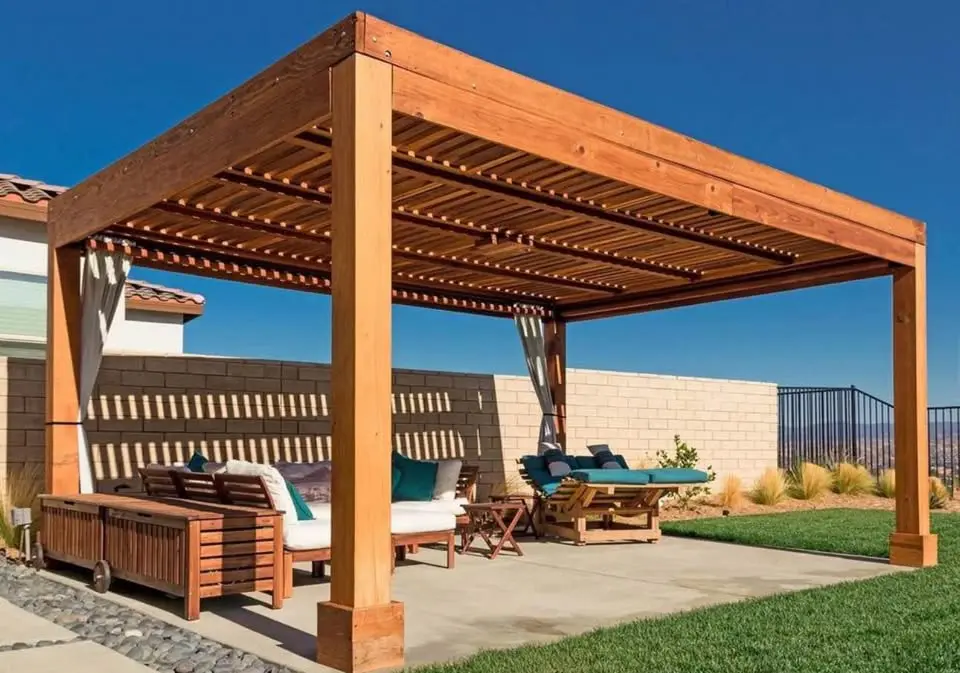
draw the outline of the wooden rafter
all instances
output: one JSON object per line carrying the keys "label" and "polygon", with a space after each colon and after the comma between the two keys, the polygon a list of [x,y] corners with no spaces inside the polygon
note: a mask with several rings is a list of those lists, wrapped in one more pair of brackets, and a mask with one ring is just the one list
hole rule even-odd
{"label": "wooden rafter", "polygon": [[[438,159],[417,157],[413,152],[394,149],[394,170],[399,173],[422,178],[525,205],[544,209],[566,217],[572,216],[590,221],[641,231],[776,264],[788,264],[796,261],[797,256],[789,252],[702,231],[665,221],[660,221],[635,212],[623,212],[571,196],[540,189],[535,185],[519,184],[494,177],[464,166],[457,167]],[[312,129],[298,135],[293,141],[326,148],[331,147],[332,139],[321,129]]]}
{"label": "wooden rafter", "polygon": [[[598,249],[591,249],[544,236],[531,235],[492,225],[478,225],[471,221],[463,222],[459,219],[411,212],[402,207],[394,207],[393,219],[398,222],[464,235],[479,240],[489,240],[492,236],[553,254],[631,269],[639,271],[688,280],[695,280],[704,275],[700,271],[655,261]],[[332,197],[327,189],[312,187],[303,182],[296,184],[291,181],[282,181],[268,175],[262,175],[248,167],[242,170],[232,167],[216,176],[223,182],[242,185],[290,199],[309,202],[327,210],[332,202]]]}
{"label": "wooden rafter", "polygon": [[[92,249],[121,249],[132,257],[134,263],[141,266],[195,275],[208,276],[250,283],[284,287],[298,290],[329,294],[331,286],[330,273],[281,264],[260,262],[238,255],[231,251],[218,255],[201,249],[193,250],[188,245],[182,248],[175,248],[119,238],[115,239],[107,238],[89,238],[85,244]],[[505,298],[473,292],[459,292],[456,287],[446,288],[439,284],[436,291],[431,291],[429,284],[407,274],[397,273],[400,280],[394,283],[393,296],[395,303],[413,306],[472,312],[494,316],[512,316],[519,312],[547,316],[553,315],[552,309],[528,297]]]}

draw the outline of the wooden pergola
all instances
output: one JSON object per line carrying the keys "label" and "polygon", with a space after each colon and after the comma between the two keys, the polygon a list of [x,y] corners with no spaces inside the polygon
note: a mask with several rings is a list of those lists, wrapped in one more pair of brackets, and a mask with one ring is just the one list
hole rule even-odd
{"label": "wooden pergola", "polygon": [[48,491],[59,495],[78,489],[77,435],[81,252],[86,248],[122,248],[141,266],[333,294],[333,547],[331,601],[318,606],[318,661],[345,670],[367,670],[399,664],[403,656],[403,608],[391,600],[390,497],[391,407],[391,302],[508,317],[519,311],[535,312],[547,322],[550,381],[562,427],[565,411],[565,323],[886,275],[892,275],[897,514],[889,549],[891,563],[920,567],[936,563],[936,537],[930,533],[928,499],[925,228],[922,223],[742,158],[455,51],[370,16],[353,14],[181,124],[55,199],[50,205],[47,455]]}

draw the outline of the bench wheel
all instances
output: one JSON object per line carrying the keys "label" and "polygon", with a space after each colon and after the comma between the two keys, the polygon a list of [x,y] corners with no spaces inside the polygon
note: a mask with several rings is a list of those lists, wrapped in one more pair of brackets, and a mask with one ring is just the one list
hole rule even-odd
{"label": "bench wheel", "polygon": [[104,560],[100,560],[95,565],[93,571],[93,589],[99,593],[108,593],[111,582],[111,572],[109,564]]}
{"label": "bench wheel", "polygon": [[44,570],[46,567],[46,563],[42,545],[38,542],[33,544],[32,553],[32,567],[37,570]]}

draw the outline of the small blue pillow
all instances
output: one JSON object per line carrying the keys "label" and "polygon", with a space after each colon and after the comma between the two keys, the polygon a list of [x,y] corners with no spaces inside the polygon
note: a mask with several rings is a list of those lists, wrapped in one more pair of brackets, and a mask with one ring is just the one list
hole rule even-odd
{"label": "small blue pillow", "polygon": [[293,483],[285,479],[285,484],[294,506],[298,521],[311,520],[316,519],[300,492]]}
{"label": "small blue pillow", "polygon": [[199,473],[204,472],[204,467],[209,461],[201,452],[195,451],[187,464],[188,471]]}

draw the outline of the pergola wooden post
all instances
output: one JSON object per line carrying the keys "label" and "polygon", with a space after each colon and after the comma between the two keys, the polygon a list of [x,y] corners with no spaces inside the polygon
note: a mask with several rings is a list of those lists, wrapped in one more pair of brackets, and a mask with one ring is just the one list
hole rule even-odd
{"label": "pergola wooden post", "polygon": [[81,343],[81,250],[74,248],[56,248],[51,245],[48,250],[46,388],[45,478],[47,494],[71,495],[79,493],[79,442],[78,438]]}
{"label": "pergola wooden post", "polygon": [[567,447],[566,428],[567,374],[566,367],[566,322],[557,319],[544,322],[545,341],[545,347],[547,358],[547,375],[553,401],[558,436],[557,441],[565,451]]}
{"label": "pergola wooden post", "polygon": [[337,133],[333,145],[333,237],[332,256],[332,427],[333,457],[331,601],[318,604],[317,662],[345,671],[364,671],[403,664],[403,605],[391,600],[391,435],[392,431],[391,304],[391,213],[392,191],[391,146],[391,66],[357,53],[332,67],[332,124]]}
{"label": "pergola wooden post", "polygon": [[914,266],[898,268],[893,275],[893,363],[894,385],[894,428],[896,483],[896,528],[890,539],[890,560],[892,564],[919,567],[935,565],[937,561],[937,538],[930,531],[929,494],[929,462],[927,392],[926,250],[924,245],[917,244]]}

